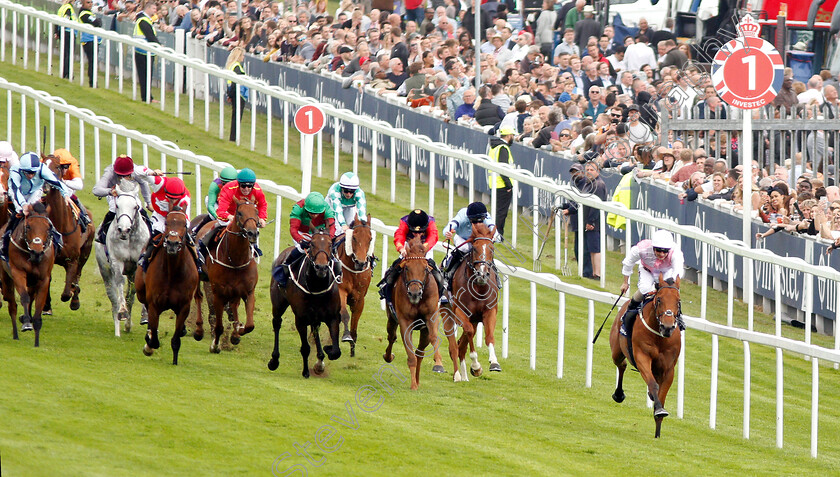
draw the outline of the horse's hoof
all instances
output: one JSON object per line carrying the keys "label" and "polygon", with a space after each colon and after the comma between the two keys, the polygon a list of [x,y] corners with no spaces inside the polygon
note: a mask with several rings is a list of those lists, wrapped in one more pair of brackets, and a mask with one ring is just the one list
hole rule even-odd
{"label": "horse's hoof", "polygon": [[272,357],[274,358],[271,358],[267,365],[269,370],[271,371],[275,371],[279,366],[279,360],[280,359]]}
{"label": "horse's hoof", "polygon": [[202,331],[197,330],[193,332],[193,337],[195,341],[200,341],[203,339],[204,335],[203,329]]}
{"label": "horse's hoof", "polygon": [[470,369],[470,374],[475,377],[479,377],[483,374],[483,370],[482,368],[474,369],[471,366]]}
{"label": "horse's hoof", "polygon": [[34,328],[32,324],[28,322],[24,323],[22,323],[21,328],[21,332],[31,331],[35,329]]}
{"label": "horse's hoof", "polygon": [[240,336],[232,333],[229,340],[232,345],[237,345],[239,344],[241,340]]}
{"label": "horse's hoof", "polygon": [[316,363],[313,367],[313,372],[317,375],[322,375],[324,372],[325,368],[323,364],[324,363],[317,362]]}
{"label": "horse's hoof", "polygon": [[663,408],[654,411],[654,418],[663,418],[669,416],[669,412]]}
{"label": "horse's hoof", "polygon": [[80,301],[78,297],[74,296],[71,301],[70,304],[70,309],[74,311],[77,311],[80,307]]}
{"label": "horse's hoof", "polygon": [[143,350],[144,355],[147,356],[152,356],[153,352],[153,351],[148,345],[144,345]]}
{"label": "horse's hoof", "polygon": [[462,381],[460,374],[461,373],[456,371],[453,376],[453,382],[457,383]]}
{"label": "horse's hoof", "polygon": [[130,333],[131,331],[132,326],[130,321],[126,321],[124,328],[125,333]]}
{"label": "horse's hoof", "polygon": [[389,354],[383,354],[383,358],[386,363],[390,363],[395,359],[395,355],[393,354],[387,355]]}
{"label": "horse's hoof", "polygon": [[72,297],[72,295],[70,294],[62,294],[60,298],[62,302],[66,302],[70,300]]}
{"label": "horse's hoof", "polygon": [[119,321],[125,321],[128,317],[129,316],[127,311],[119,311],[117,317]]}
{"label": "horse's hoof", "polygon": [[446,373],[445,368],[441,365],[434,365],[432,369],[433,372],[438,373]]}
{"label": "horse's hoof", "polygon": [[53,314],[52,310],[50,309],[45,309],[44,311],[43,309],[41,315],[44,316],[52,316]]}
{"label": "horse's hoof", "polygon": [[349,330],[346,330],[343,334],[342,338],[341,339],[342,342],[349,342],[353,344],[354,340]]}
{"label": "horse's hoof", "polygon": [[624,393],[618,394],[619,393],[614,393],[612,396],[613,400],[617,403],[621,403],[625,400],[626,396]]}
{"label": "horse's hoof", "polygon": [[303,372],[302,375],[305,379],[308,379],[310,376],[310,374],[308,370],[307,370]]}
{"label": "horse's hoof", "polygon": [[214,354],[219,354],[221,351],[221,347],[217,345],[215,347],[212,343],[210,346],[210,352]]}
{"label": "horse's hoof", "polygon": [[140,321],[140,325],[148,325],[148,318],[146,317],[142,317]]}
{"label": "horse's hoof", "polygon": [[179,334],[181,338],[185,337],[187,333],[186,327],[183,327]]}
{"label": "horse's hoof", "polygon": [[499,363],[491,363],[489,369],[490,372],[500,372],[502,371],[501,367]]}

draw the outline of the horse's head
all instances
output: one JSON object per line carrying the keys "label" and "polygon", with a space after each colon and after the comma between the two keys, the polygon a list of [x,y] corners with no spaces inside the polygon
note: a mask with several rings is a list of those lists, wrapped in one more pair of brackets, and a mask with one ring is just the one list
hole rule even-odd
{"label": "horse's head", "polygon": [[355,220],[350,224],[349,228],[345,233],[345,252],[352,261],[357,272],[363,270],[367,267],[368,261],[374,252],[374,235],[370,227],[370,214],[367,221],[361,220],[356,216]]}
{"label": "horse's head", "polygon": [[251,244],[255,244],[259,236],[259,214],[256,204],[247,200],[234,199],[237,204],[234,221],[232,221],[232,232],[243,236],[247,238]]}
{"label": "horse's head", "polygon": [[421,240],[419,235],[416,235],[406,243],[406,255],[400,265],[404,282],[409,300],[412,305],[417,305],[422,299],[431,269],[426,258],[426,251]]}
{"label": "horse's head", "polygon": [[315,270],[316,274],[319,278],[325,278],[327,277],[333,262],[332,249],[332,241],[328,232],[318,229],[312,235],[307,255]]}
{"label": "horse's head", "polygon": [[681,314],[680,297],[680,278],[663,280],[663,274],[660,274],[658,287],[654,301],[654,311],[659,327],[659,331],[663,337],[667,338],[671,336],[677,325],[677,321]]}
{"label": "horse's head", "polygon": [[173,206],[166,215],[164,234],[164,245],[167,253],[171,255],[179,253],[185,244],[186,239],[188,232],[188,223],[187,216],[181,207]]}
{"label": "horse's head", "polygon": [[485,223],[474,223],[472,226],[472,248],[469,266],[476,284],[484,286],[490,281],[493,269],[494,251],[494,245],[493,238],[495,234],[495,229],[491,229]]}
{"label": "horse's head", "polygon": [[29,253],[29,261],[35,263],[41,263],[52,245],[52,224],[47,216],[46,207],[41,203],[36,203],[33,209],[33,213],[24,220],[23,227],[23,239]]}
{"label": "horse's head", "polygon": [[138,217],[141,205],[138,195],[138,187],[136,183],[131,181],[125,181],[115,186],[116,197],[114,201],[116,217],[114,222],[119,240],[128,240],[131,231]]}

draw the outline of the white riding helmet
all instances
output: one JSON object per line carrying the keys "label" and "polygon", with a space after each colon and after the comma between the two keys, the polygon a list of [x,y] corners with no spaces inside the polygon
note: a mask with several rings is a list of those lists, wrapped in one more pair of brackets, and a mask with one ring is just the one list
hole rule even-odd
{"label": "white riding helmet", "polygon": [[343,189],[355,190],[359,188],[359,178],[355,173],[351,172],[345,172],[341,177],[339,183],[340,187]]}
{"label": "white riding helmet", "polygon": [[665,230],[658,230],[653,233],[651,241],[653,248],[672,249],[675,247],[675,243],[673,237],[671,233]]}
{"label": "white riding helmet", "polygon": [[5,162],[10,162],[17,163],[18,159],[18,156],[15,152],[11,144],[7,141],[0,141],[0,163]]}

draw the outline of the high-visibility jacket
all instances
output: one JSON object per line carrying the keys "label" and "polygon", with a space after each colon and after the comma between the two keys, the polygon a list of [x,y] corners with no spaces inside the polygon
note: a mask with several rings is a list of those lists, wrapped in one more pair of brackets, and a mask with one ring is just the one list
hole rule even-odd
{"label": "high-visibility jacket", "polygon": [[[78,22],[97,27],[101,27],[101,22],[96,18],[96,14],[88,9],[82,9],[79,14]],[[95,37],[92,33],[82,32],[81,35],[81,43],[87,43],[92,41],[96,41],[97,43],[101,43],[102,39],[101,37]]]}
{"label": "high-visibility jacket", "polygon": [[[228,69],[239,75],[245,75],[246,73],[243,65],[239,62],[234,62]],[[249,101],[249,88],[242,85],[238,85],[239,92],[241,99],[245,101],[245,102]],[[232,95],[230,89],[232,83],[231,79],[227,81],[228,91],[228,96],[230,97],[231,101],[235,100],[235,96]]]}
{"label": "high-visibility jacket", "polygon": [[[72,3],[67,3],[60,6],[57,13],[58,16],[65,18],[71,21],[77,21],[76,15]],[[70,28],[64,27],[65,32],[69,32],[74,31]]]}
{"label": "high-visibility jacket", "polygon": [[[137,15],[136,19],[133,33],[133,37],[137,39],[144,39],[148,40],[144,34],[141,29],[141,22],[147,22],[154,32],[154,26],[151,20],[145,13],[142,12]],[[155,54],[140,48],[135,47],[135,52],[140,54],[144,54],[149,53],[152,57]]]}
{"label": "high-visibility jacket", "polygon": [[[491,137],[490,144],[491,148],[489,152],[490,159],[494,162],[500,162],[500,158],[509,164],[513,164],[513,159],[510,147],[504,140],[494,136],[495,137]],[[508,189],[512,187],[512,183],[508,177],[500,174],[496,174],[495,182],[493,182],[493,172],[487,171],[487,177],[489,188],[503,188]]]}
{"label": "high-visibility jacket", "polygon": [[[613,201],[623,203],[629,210],[632,206],[631,187],[633,175],[632,172],[624,175],[617,187],[612,198]],[[627,220],[623,217],[615,214],[609,213],[606,220],[607,224],[616,229],[624,229]]]}

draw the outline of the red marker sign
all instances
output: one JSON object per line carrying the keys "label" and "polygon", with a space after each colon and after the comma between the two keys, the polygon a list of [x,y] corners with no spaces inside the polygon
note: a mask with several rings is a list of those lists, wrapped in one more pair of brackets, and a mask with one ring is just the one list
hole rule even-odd
{"label": "red marker sign", "polygon": [[294,117],[294,122],[297,129],[302,133],[308,135],[312,135],[316,134],[322,130],[325,124],[325,117],[324,113],[320,107],[315,105],[306,105],[297,110]]}

